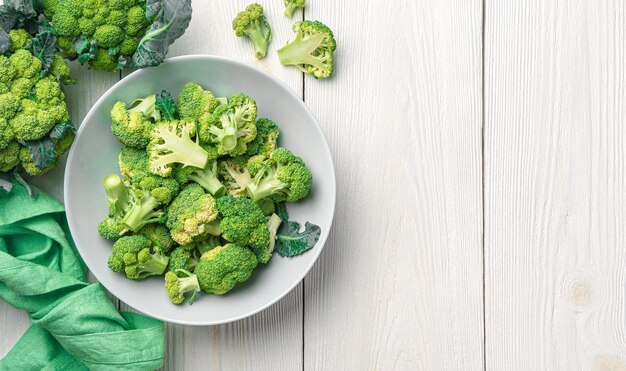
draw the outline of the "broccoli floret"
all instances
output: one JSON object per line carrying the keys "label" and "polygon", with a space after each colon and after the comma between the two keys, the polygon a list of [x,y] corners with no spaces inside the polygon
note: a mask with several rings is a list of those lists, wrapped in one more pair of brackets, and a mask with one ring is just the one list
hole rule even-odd
{"label": "broccoli floret", "polygon": [[112,122],[111,129],[113,133],[123,144],[128,146],[142,149],[147,147],[151,139],[150,133],[154,126],[154,122],[159,120],[159,114],[155,107],[156,96],[153,94],[142,99],[138,99],[132,102],[127,108],[125,102],[118,102],[112,107],[111,114]]}
{"label": "broccoli floret", "polygon": [[158,209],[161,205],[161,202],[148,191],[139,189],[131,189],[129,193],[130,197],[129,206],[127,212],[122,220],[122,221],[132,232],[137,232],[145,226],[145,225],[161,221],[163,217],[163,211]]}
{"label": "broccoli floret", "polygon": [[[12,141],[7,144],[4,149],[0,149],[0,172],[8,172],[20,163],[21,148],[18,142]],[[29,157],[28,150],[24,148]]]}
{"label": "broccoli floret", "polygon": [[292,17],[295,11],[295,10],[304,8],[305,4],[306,4],[306,0],[284,0],[285,9],[284,11],[284,15],[290,18]]}
{"label": "broccoli floret", "polygon": [[265,197],[257,201],[256,202],[256,203],[262,211],[264,215],[269,216],[273,214],[276,210],[276,206],[274,201],[270,198]]}
{"label": "broccoli floret", "polygon": [[217,222],[218,213],[216,207],[215,200],[210,194],[206,193],[200,185],[194,183],[190,183],[177,195],[168,207],[166,224],[170,231],[172,238],[178,243],[182,245],[191,243],[194,239],[198,239],[207,234],[220,235],[219,225]]}
{"label": "broccoli floret", "polygon": [[122,221],[123,218],[129,206],[130,197],[128,189],[120,177],[115,174],[111,174],[104,179],[103,184],[107,195],[109,212],[106,218],[98,224],[98,232],[103,238],[113,240],[119,238],[127,232],[128,228]]}
{"label": "broccoli floret", "polygon": [[312,176],[302,159],[292,154],[292,152],[285,148],[277,148],[269,159],[265,160],[262,168],[254,177],[253,182],[246,187],[249,195],[252,200],[257,201],[270,195],[274,201],[284,201],[295,202],[307,196],[309,192],[312,182]]}
{"label": "broccoli floret", "polygon": [[271,253],[267,254],[267,248],[270,242],[270,235],[266,223],[266,217],[258,206],[252,201],[246,198],[239,198],[227,196],[217,199],[217,208],[222,218],[220,225],[222,236],[226,241],[249,247],[255,254],[259,262],[266,263],[271,257]]}
{"label": "broccoli floret", "polygon": [[256,102],[251,98],[242,94],[238,94],[231,97],[228,104],[218,106],[208,120],[203,120],[199,121],[199,137],[202,142],[207,143],[215,143],[219,154],[222,155],[227,154],[233,156],[244,154],[247,150],[247,143],[251,142],[256,136],[257,132],[255,123],[257,110]]}
{"label": "broccoli floret", "polygon": [[257,264],[257,260],[254,254],[246,248],[235,244],[225,244],[227,245],[217,247],[203,254],[194,272],[197,276],[201,289],[207,293],[221,295],[228,293],[238,283],[245,281],[250,278],[253,270]]}
{"label": "broccoli floret", "polygon": [[332,74],[334,69],[333,60],[333,53],[336,47],[336,44],[333,33],[327,26],[318,21],[303,21],[294,23],[293,29],[296,34],[296,38],[277,51],[280,63],[284,65],[292,65],[297,67],[303,72],[311,75],[317,78],[327,78]]}
{"label": "broccoli floret", "polygon": [[159,123],[153,130],[151,142],[148,146],[149,159],[148,162],[148,168],[152,173],[164,176],[170,176],[172,169],[172,164],[177,163],[202,169],[206,167],[208,160],[208,154],[197,141],[192,140],[195,135],[195,122],[186,120],[166,122]]}
{"label": "broccoli floret", "polygon": [[141,235],[124,236],[113,244],[113,249],[108,261],[108,265],[111,270],[115,272],[125,272],[127,278],[135,280],[144,279],[150,276],[157,275],[163,275],[170,259],[159,251],[154,251],[151,240]]}
{"label": "broccoli floret", "polygon": [[182,270],[193,272],[196,266],[198,261],[194,255],[196,247],[195,243],[190,243],[190,244],[179,246],[173,250],[170,256],[169,271],[172,272],[181,277],[183,277],[183,273],[179,272]]}
{"label": "broccoli floret", "polygon": [[228,158],[219,162],[218,165],[218,172],[222,179],[226,187],[226,194],[237,197],[243,197],[247,195],[247,186],[252,183],[252,177],[246,166],[247,159],[243,156],[239,156],[234,158]]}
{"label": "broccoli floret", "polygon": [[280,130],[278,126],[271,120],[266,118],[261,118],[256,123],[257,132],[255,138],[247,146],[247,154],[250,156],[261,155],[269,157],[276,148]]}
{"label": "broccoli floret", "polygon": [[9,31],[9,36],[11,41],[11,45],[8,52],[14,52],[20,49],[25,49],[26,46],[32,42],[32,37],[26,30],[22,29],[13,29]]}
{"label": "broccoli floret", "polygon": [[180,117],[184,119],[204,120],[208,120],[215,109],[221,104],[210,91],[204,89],[199,85],[193,82],[188,82],[183,88],[177,99],[177,106]]}
{"label": "broccoli floret", "polygon": [[218,178],[217,165],[217,161],[213,160],[207,164],[207,165],[204,169],[200,169],[193,167],[176,167],[173,172],[173,177],[181,184],[185,184],[189,182],[194,182],[202,186],[207,191],[216,197],[221,197],[225,191],[225,187]]}
{"label": "broccoli floret", "polygon": [[180,187],[178,183],[175,179],[163,177],[149,173],[147,169],[148,163],[148,155],[146,151],[124,146],[118,158],[121,173],[130,180],[133,185],[141,189],[149,191],[154,197],[162,203],[167,204],[178,194]]}
{"label": "broccoli floret", "polygon": [[169,253],[176,246],[176,244],[171,237],[169,230],[163,225],[154,223],[153,224],[149,224],[144,227],[137,233],[144,236],[151,240],[155,250],[159,251],[165,254]]}
{"label": "broccoli floret", "polygon": [[247,6],[245,10],[238,13],[232,22],[232,26],[237,37],[247,36],[253,44],[255,52],[255,56],[259,59],[265,57],[271,38],[271,28],[264,14],[262,6],[255,3]]}
{"label": "broccoli floret", "polygon": [[188,301],[190,305],[194,302],[198,292],[200,292],[200,286],[196,275],[190,272],[183,270],[178,270],[185,276],[181,277],[172,272],[167,272],[165,276],[165,285],[170,301],[174,304],[181,304],[185,299],[185,293],[191,292],[192,294]]}

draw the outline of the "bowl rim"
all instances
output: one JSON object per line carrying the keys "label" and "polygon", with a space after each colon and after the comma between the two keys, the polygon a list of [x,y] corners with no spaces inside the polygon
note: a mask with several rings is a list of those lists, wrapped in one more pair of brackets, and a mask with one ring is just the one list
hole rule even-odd
{"label": "bowl rim", "polygon": [[[330,160],[332,177],[328,180],[332,183],[332,205],[331,216],[327,232],[323,234],[318,243],[319,248],[312,251],[315,255],[311,262],[303,271],[299,278],[285,290],[267,303],[248,312],[226,320],[208,321],[187,321],[168,318],[152,311],[137,308],[123,301],[113,291],[116,285],[109,286],[101,281],[95,271],[91,270],[83,257],[83,250],[75,243],[76,248],[81,258],[89,270],[94,276],[99,284],[106,288],[113,296],[139,312],[165,322],[191,326],[209,326],[230,323],[244,319],[265,310],[282,299],[296,287],[300,284],[318,260],[325,246],[333,226],[336,207],[337,189],[335,166],[328,142],[318,121],[305,103],[288,85],[278,78],[252,65],[226,57],[204,54],[192,54],[168,58],[162,63],[174,63],[193,60],[206,61],[219,61],[236,65],[241,68],[247,69],[265,76],[274,81],[296,100],[304,112],[315,125],[315,129],[321,134],[326,152]],[[75,142],[79,141],[83,132],[95,114],[95,109],[112,94],[114,90],[125,83],[131,77],[137,74],[146,73],[146,69],[139,69],[129,74],[111,86],[92,106],[82,121],[76,133]],[[71,165],[76,155],[76,146],[72,146],[68,154],[64,176],[63,191],[64,203],[72,197],[65,185],[69,183],[69,179],[74,176]],[[70,233],[78,229],[74,225],[70,210],[66,208],[66,216]]]}

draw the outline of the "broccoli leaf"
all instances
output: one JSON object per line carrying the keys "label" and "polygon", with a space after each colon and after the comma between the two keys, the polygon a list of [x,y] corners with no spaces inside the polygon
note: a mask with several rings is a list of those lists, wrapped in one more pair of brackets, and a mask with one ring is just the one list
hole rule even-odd
{"label": "broccoli leaf", "polygon": [[191,0],[150,0],[147,2],[146,15],[150,19],[156,16],[154,21],[140,42],[132,58],[132,67],[137,68],[144,68],[158,65],[164,60],[170,45],[184,33],[190,22],[192,13]]}
{"label": "broccoli leaf", "polygon": [[[11,47],[11,42],[8,33],[12,28],[33,28],[31,27],[23,27],[27,21],[33,20],[36,15],[32,0],[5,0],[3,5],[0,5],[0,54],[5,52]],[[20,27],[15,27],[16,25],[20,25]]]}
{"label": "broccoli leaf", "polygon": [[73,42],[74,47],[78,55],[77,59],[79,63],[84,64],[91,60],[95,58],[95,53],[97,49],[97,43],[95,40],[89,41],[86,37],[82,36],[77,37]]}
{"label": "broccoli leaf", "polygon": [[283,222],[288,222],[289,216],[287,211],[285,202],[277,202],[276,205],[277,215],[281,218]]}
{"label": "broccoli leaf", "polygon": [[118,59],[118,63],[117,68],[118,70],[122,70],[127,67],[127,63],[128,63],[127,59],[123,56],[119,56]]}
{"label": "broccoli leaf", "polygon": [[49,136],[51,139],[55,139],[57,140],[61,139],[70,131],[74,131],[76,130],[74,124],[70,121],[68,121],[68,122],[55,125],[55,127],[50,131]]}
{"label": "broccoli leaf", "polygon": [[56,37],[53,32],[50,23],[42,15],[39,19],[40,22],[37,34],[33,38],[32,42],[26,47],[34,56],[41,60],[43,66],[42,67],[41,76],[44,76],[48,71],[56,53]]}
{"label": "broccoli leaf", "polygon": [[174,101],[171,96],[170,92],[163,90],[161,93],[156,95],[156,99],[155,106],[163,115],[165,117],[170,121],[175,120],[179,117],[176,109],[176,105]]}
{"label": "broccoli leaf", "polygon": [[20,144],[28,148],[29,152],[34,163],[39,169],[44,169],[53,164],[57,157],[57,153],[51,140],[49,136],[45,136],[45,137],[39,140],[31,141],[20,141]]}
{"label": "broccoli leaf", "polygon": [[303,253],[314,247],[319,239],[321,233],[321,229],[319,226],[306,222],[304,231],[300,232],[301,225],[298,222],[292,221],[283,222],[277,234],[276,244],[277,252],[284,257],[292,257]]}

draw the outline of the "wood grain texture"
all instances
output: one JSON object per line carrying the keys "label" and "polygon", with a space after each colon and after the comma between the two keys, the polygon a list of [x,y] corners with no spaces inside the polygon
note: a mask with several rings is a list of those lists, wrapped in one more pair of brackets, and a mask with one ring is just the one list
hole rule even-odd
{"label": "wood grain texture", "polygon": [[[302,291],[299,287],[284,299],[261,313],[250,318],[227,325],[207,327],[189,327],[167,324],[166,355],[164,370],[200,370],[204,369],[235,370],[302,370]],[[252,46],[246,38],[236,38],[231,26],[232,19],[251,2],[240,0],[193,0],[193,16],[191,24],[184,36],[171,46],[169,56],[193,54],[212,54],[228,57],[251,64],[279,78],[300,95],[302,91],[302,74],[295,69],[287,69],[280,65],[275,53],[276,49],[284,43],[282,35],[291,35],[291,21],[282,15],[283,5],[281,1],[268,0],[260,1],[271,24],[274,37],[265,59],[257,60],[254,56]],[[130,310],[125,304],[121,303],[121,310]],[[295,19],[302,17],[296,13]]]}
{"label": "wood grain texture", "polygon": [[487,0],[485,40],[485,171],[486,353],[487,370],[626,370],[626,260],[625,237],[626,195],[624,168],[626,158],[625,87],[626,7],[621,0],[508,2]]}
{"label": "wood grain texture", "polygon": [[351,3],[312,1],[305,11],[306,19],[321,20],[334,30],[338,45],[336,56],[336,75],[327,82],[306,77],[305,100],[320,122],[331,147],[338,177],[338,198],[333,230],[320,260],[305,280],[305,370],[475,370],[483,368],[482,253],[481,101],[481,1],[431,1],[397,0],[390,4],[378,1]]}

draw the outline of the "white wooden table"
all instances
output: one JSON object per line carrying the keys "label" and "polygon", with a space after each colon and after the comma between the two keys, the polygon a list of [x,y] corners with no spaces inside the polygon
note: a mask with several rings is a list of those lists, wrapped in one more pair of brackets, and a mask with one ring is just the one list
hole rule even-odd
{"label": "white wooden table", "polygon": [[[172,47],[170,55],[215,54],[250,62],[284,81],[305,100],[318,119],[329,142],[338,174],[338,201],[334,227],[322,257],[302,284],[279,303],[251,318],[228,325],[200,328],[169,325],[165,369],[285,370],[626,370],[626,4],[620,0],[525,0],[521,1],[441,0],[349,1],[311,0],[303,17],[324,21],[335,31],[338,42],[335,78],[320,82],[279,64],[274,51],[292,37],[291,21],[282,16],[282,0],[262,0],[275,34],[267,59],[256,61],[248,43],[232,35],[231,18],[249,2],[241,0],[193,0],[194,18],[188,32]],[[67,89],[74,120],[79,123],[96,99],[121,77],[116,74],[96,73],[74,66],[78,84]],[[0,302],[0,358],[9,350],[28,326],[27,316]],[[38,181],[44,189],[61,198],[62,167]]]}

